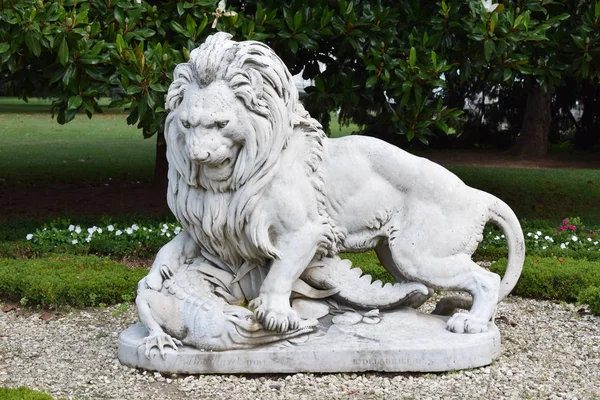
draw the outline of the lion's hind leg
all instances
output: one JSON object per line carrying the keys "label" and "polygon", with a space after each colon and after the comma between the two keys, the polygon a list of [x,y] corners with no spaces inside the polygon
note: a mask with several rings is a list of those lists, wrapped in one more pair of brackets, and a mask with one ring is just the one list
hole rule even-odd
{"label": "lion's hind leg", "polygon": [[457,275],[459,283],[457,289],[469,292],[473,298],[473,303],[469,313],[456,313],[448,320],[447,325],[448,330],[458,333],[476,333],[487,332],[488,328],[488,323],[494,314],[498,300],[498,296],[500,285],[500,277],[496,274],[485,270],[472,261],[469,257],[465,255],[459,258],[465,258],[464,262],[469,268],[468,272]]}
{"label": "lion's hind leg", "polygon": [[457,313],[448,320],[447,329],[453,332],[462,333],[479,333],[488,331],[488,322],[494,313],[498,298],[500,280],[499,276],[483,269],[473,262],[467,254],[458,254],[447,256],[439,256],[432,253],[432,243],[418,243],[418,235],[409,235],[410,229],[390,240],[390,249],[394,262],[402,275],[408,279],[420,282],[427,286],[437,289],[463,291],[469,292],[473,297],[473,305],[468,313]]}

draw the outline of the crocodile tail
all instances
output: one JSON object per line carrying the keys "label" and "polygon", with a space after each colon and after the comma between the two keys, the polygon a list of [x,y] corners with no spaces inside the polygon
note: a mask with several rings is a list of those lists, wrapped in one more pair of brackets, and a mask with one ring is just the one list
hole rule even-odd
{"label": "crocodile tail", "polygon": [[331,290],[332,298],[346,305],[360,309],[391,309],[403,305],[417,307],[431,295],[426,287],[418,283],[399,283],[393,284],[389,283],[383,284],[380,280],[372,281],[371,275],[363,275],[361,268],[353,268],[350,260],[343,260],[338,257],[326,257],[311,264],[302,274],[301,279],[310,285],[321,290]]}

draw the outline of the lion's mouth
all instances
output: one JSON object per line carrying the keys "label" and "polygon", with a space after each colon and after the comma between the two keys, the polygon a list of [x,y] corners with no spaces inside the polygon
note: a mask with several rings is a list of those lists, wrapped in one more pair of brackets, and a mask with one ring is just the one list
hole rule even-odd
{"label": "lion's mouth", "polygon": [[206,163],[206,166],[213,169],[222,169],[228,167],[231,163],[232,159],[229,157],[220,162]]}

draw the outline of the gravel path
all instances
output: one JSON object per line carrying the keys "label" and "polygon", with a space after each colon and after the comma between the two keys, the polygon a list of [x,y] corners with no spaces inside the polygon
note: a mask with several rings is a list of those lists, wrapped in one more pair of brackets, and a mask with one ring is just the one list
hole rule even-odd
{"label": "gravel path", "polygon": [[498,321],[503,340],[502,355],[491,366],[473,370],[434,374],[383,374],[379,373],[318,375],[308,374],[255,376],[165,376],[136,370],[120,365],[116,357],[118,333],[138,320],[133,306],[119,306],[102,309],[78,310],[45,320],[40,318],[44,313],[19,310],[0,312],[0,386],[16,387],[22,385],[45,391],[54,396],[72,399],[282,399],[430,399],[600,399],[600,318],[578,312],[580,307],[511,297],[499,306]]}

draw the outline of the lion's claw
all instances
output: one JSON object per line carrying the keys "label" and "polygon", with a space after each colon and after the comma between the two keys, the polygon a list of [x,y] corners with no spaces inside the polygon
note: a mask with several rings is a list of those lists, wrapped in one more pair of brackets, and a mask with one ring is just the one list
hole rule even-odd
{"label": "lion's claw", "polygon": [[[265,329],[282,333],[292,330],[298,329],[300,324],[300,320],[295,311],[290,308],[288,299],[284,301],[282,300],[278,301],[274,299],[263,300],[262,295],[250,302],[249,308],[253,310],[258,321],[262,324]],[[270,307],[268,307],[266,303],[269,303]]]}
{"label": "lion's claw", "polygon": [[155,347],[159,349],[162,358],[165,359],[166,357],[166,346],[171,347],[174,351],[178,351],[177,346],[182,346],[182,342],[180,340],[176,339],[165,333],[160,333],[156,334],[152,334],[144,338],[143,342],[145,346],[145,356],[150,359],[150,353],[151,349]]}
{"label": "lion's claw", "polygon": [[488,325],[487,321],[482,321],[470,314],[466,313],[456,313],[448,320],[447,325],[447,329],[452,332],[459,333],[483,333],[488,331]]}

